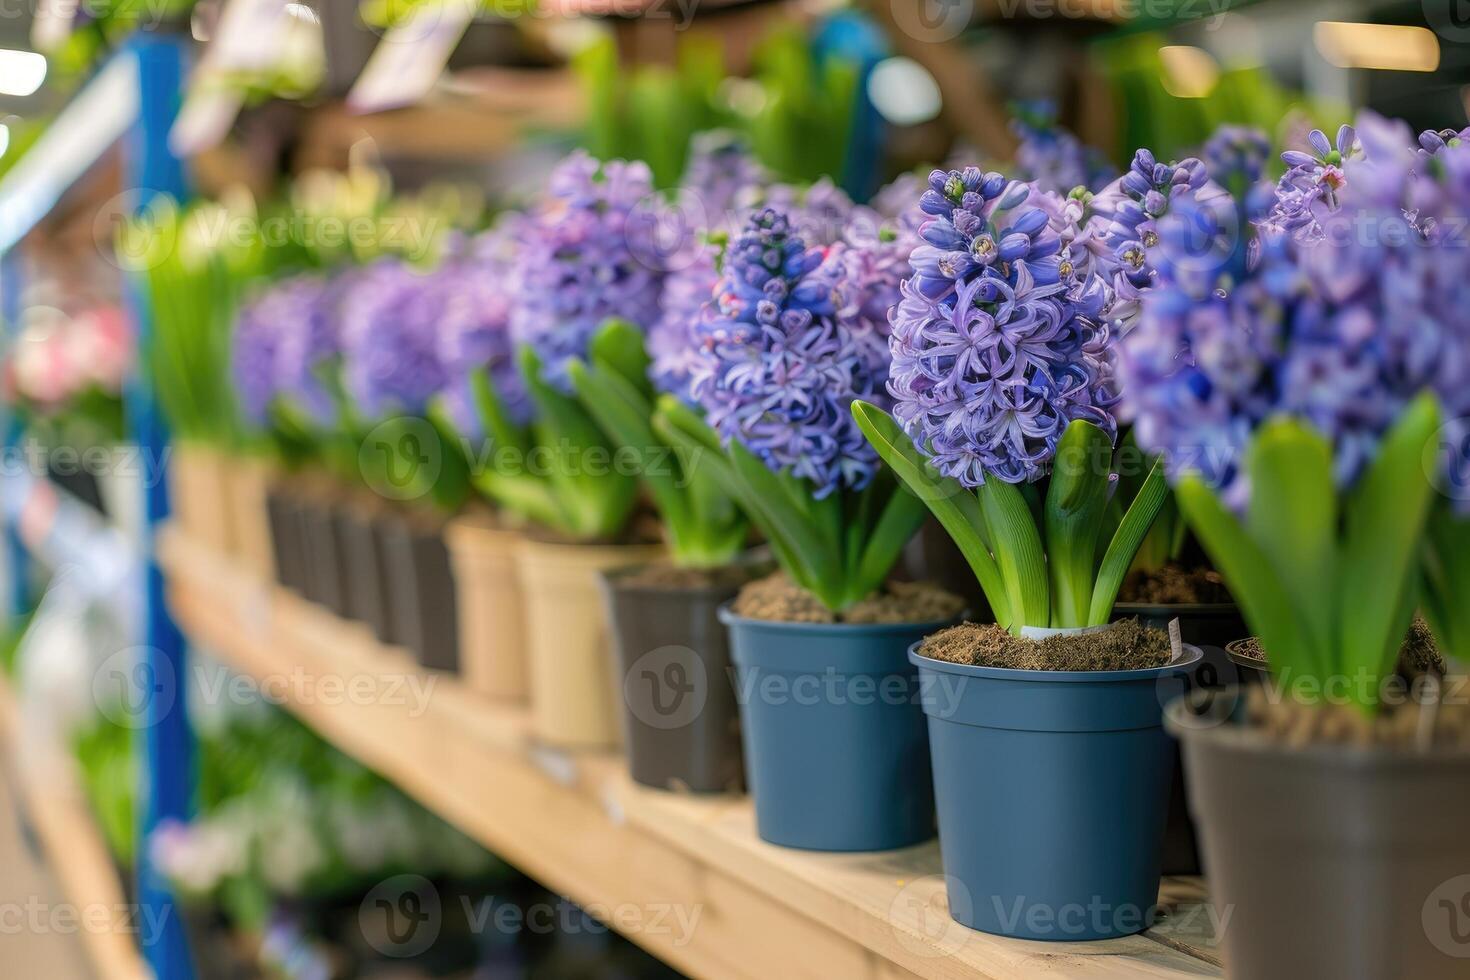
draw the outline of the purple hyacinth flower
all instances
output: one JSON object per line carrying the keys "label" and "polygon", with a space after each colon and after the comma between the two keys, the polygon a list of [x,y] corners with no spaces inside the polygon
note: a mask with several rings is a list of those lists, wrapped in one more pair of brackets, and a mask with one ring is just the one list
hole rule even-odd
{"label": "purple hyacinth flower", "polygon": [[691,393],[724,440],[739,442],[775,471],[787,471],[814,484],[814,496],[824,498],[842,487],[860,489],[872,480],[878,459],[851,417],[850,406],[854,398],[873,398],[877,392],[871,346],[860,343],[838,313],[840,270],[823,249],[808,247],[783,213],[767,208],[751,218],[743,233],[731,243],[711,301],[701,311],[695,331],[701,356],[693,374]]}
{"label": "purple hyacinth flower", "polygon": [[640,223],[654,194],[651,172],[642,162],[613,161],[601,164],[579,150],[553,169],[546,197],[519,227],[519,243],[513,271],[515,302],[510,320],[514,342],[532,346],[540,356],[547,382],[567,393],[573,392],[567,366],[570,359],[584,357],[593,334],[610,318],[622,318],[645,330],[656,318],[667,262],[646,240],[649,230]]}

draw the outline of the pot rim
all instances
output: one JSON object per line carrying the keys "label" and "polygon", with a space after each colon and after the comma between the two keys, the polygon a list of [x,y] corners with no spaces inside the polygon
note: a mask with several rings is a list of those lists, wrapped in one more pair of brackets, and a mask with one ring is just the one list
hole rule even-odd
{"label": "pot rim", "polygon": [[1239,652],[1239,647],[1249,636],[1227,642],[1224,647],[1227,657],[1234,665],[1265,674],[1270,672],[1268,662],[1247,656]]}
{"label": "pot rim", "polygon": [[1164,603],[1118,602],[1114,605],[1114,614],[1125,615],[1136,615],[1150,610],[1178,615],[1227,617],[1239,615],[1239,605],[1234,602],[1204,603]]}
{"label": "pot rim", "polygon": [[[1185,694],[1172,699],[1164,708],[1164,724],[1169,733],[1182,742],[1191,739],[1211,742],[1215,748],[1243,755],[1268,756],[1345,769],[1399,769],[1410,766],[1425,767],[1454,763],[1470,766],[1470,746],[1438,746],[1428,751],[1408,750],[1391,746],[1351,746],[1327,744],[1290,745],[1268,737],[1257,728],[1246,727],[1227,720],[1206,723],[1198,713],[1190,710],[1190,702],[1197,695]],[[1212,701],[1229,697],[1232,710],[1243,702],[1244,685],[1232,685],[1224,688],[1204,691]]]}
{"label": "pot rim", "polygon": [[721,604],[717,610],[717,617],[723,625],[806,633],[813,636],[851,635],[857,632],[864,632],[872,634],[910,634],[917,629],[926,630],[939,629],[960,622],[959,616],[941,620],[905,623],[817,623],[770,620],[741,616],[733,611],[734,598]]}
{"label": "pot rim", "polygon": [[924,640],[912,644],[907,652],[910,662],[924,669],[992,680],[1021,682],[1106,683],[1137,680],[1154,680],[1190,669],[1203,658],[1201,647],[1191,644],[1182,644],[1182,655],[1166,664],[1156,667],[1126,670],[1056,671],[996,667],[955,663],[930,657],[919,652]]}

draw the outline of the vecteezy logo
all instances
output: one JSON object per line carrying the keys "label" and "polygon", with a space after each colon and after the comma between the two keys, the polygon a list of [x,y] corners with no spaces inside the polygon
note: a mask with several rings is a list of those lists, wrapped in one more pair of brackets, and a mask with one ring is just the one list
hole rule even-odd
{"label": "vecteezy logo", "polygon": [[890,0],[892,15],[895,23],[903,33],[921,42],[940,43],[954,39],[967,28],[974,14],[975,0]]}
{"label": "vecteezy logo", "polygon": [[1449,419],[1426,444],[1423,456],[1423,465],[1433,487],[1448,499],[1459,501],[1470,500],[1470,418]]}
{"label": "vecteezy logo", "polygon": [[957,879],[938,874],[902,881],[900,890],[891,902],[888,916],[891,929],[900,945],[915,955],[934,958],[952,956],[962,948],[968,940],[969,932],[956,918],[951,909],[968,919],[971,907],[969,890]]}
{"label": "vecteezy logo", "polygon": [[1470,0],[1420,0],[1428,24],[1436,33],[1445,39],[1458,42],[1470,40]]}
{"label": "vecteezy logo", "polygon": [[390,878],[380,883],[365,896],[359,908],[359,924],[364,938],[373,949],[386,956],[408,958],[420,955],[430,948],[438,938],[442,923],[440,896],[429,880],[420,875],[406,874]]}
{"label": "vecteezy logo", "polygon": [[631,666],[624,678],[624,697],[634,717],[648,726],[663,730],[682,728],[694,722],[704,710],[708,696],[708,673],[700,656],[688,647],[674,645],[657,648],[642,655]]}
{"label": "vecteezy logo", "polygon": [[413,500],[428,494],[441,474],[443,448],[437,430],[425,419],[403,417],[387,420],[374,427],[363,440],[359,452],[359,468],[370,487],[385,498],[396,500]]}
{"label": "vecteezy logo", "polygon": [[1425,934],[1433,946],[1445,955],[1455,958],[1470,958],[1470,873],[1449,879],[1441,884],[1430,893],[1422,908],[1421,919]]}
{"label": "vecteezy logo", "polygon": [[105,659],[93,675],[92,691],[94,702],[102,713],[114,723],[125,728],[141,729],[166,716],[172,709],[176,696],[176,677],[171,660],[146,647],[130,647],[116,652]]}

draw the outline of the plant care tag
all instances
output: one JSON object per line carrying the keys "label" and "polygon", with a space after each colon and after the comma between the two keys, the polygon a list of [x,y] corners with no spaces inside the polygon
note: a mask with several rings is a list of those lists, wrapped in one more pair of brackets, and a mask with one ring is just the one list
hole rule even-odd
{"label": "plant care tag", "polygon": [[347,109],[358,114],[412,105],[427,95],[439,78],[447,62],[472,20],[476,5],[468,0],[440,0],[422,4],[385,34],[346,99]]}
{"label": "plant care tag", "polygon": [[1171,662],[1179,662],[1183,656],[1183,650],[1182,633],[1179,619],[1176,617],[1169,622],[1168,631],[1172,653]]}
{"label": "plant care tag", "polygon": [[280,61],[285,32],[290,29],[291,19],[286,0],[228,0],[213,31],[213,36],[190,79],[186,97],[169,135],[170,150],[177,156],[192,156],[217,146],[229,131],[245,102],[244,92],[231,78],[269,72]]}

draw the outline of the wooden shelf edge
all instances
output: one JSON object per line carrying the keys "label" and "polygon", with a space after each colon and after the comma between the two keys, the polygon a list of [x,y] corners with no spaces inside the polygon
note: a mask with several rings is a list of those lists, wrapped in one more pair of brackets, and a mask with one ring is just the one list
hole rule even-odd
{"label": "wooden shelf edge", "polygon": [[[529,737],[524,710],[485,701],[448,676],[432,675],[430,696],[420,703],[405,695],[405,676],[423,677],[404,653],[379,646],[366,632],[259,580],[224,557],[168,528],[159,542],[175,618],[195,642],[247,676],[285,686],[285,706],[320,734],[508,861],[567,896],[658,957],[695,976],[767,978],[773,976],[925,977],[946,980],[1047,976],[1126,979],[1222,976],[1212,950],[1202,889],[1196,881],[1166,882],[1162,898],[1190,927],[1101,943],[1054,944],[1008,940],[967,930],[948,919],[937,843],[883,854],[820,854],[779,848],[758,841],[748,798],[679,796],[633,785],[613,753],[570,753],[537,746]],[[322,695],[321,679],[365,695],[350,702]],[[683,933],[668,923],[679,913],[698,924]]]}
{"label": "wooden shelf edge", "polygon": [[[129,902],[109,850],[82,791],[75,764],[68,753],[56,746],[38,757],[26,741],[21,706],[8,678],[0,676],[0,735],[16,778],[22,803],[63,896],[83,924],[78,930],[99,980],[153,980],[153,974],[136,945],[137,906]],[[104,914],[107,918],[106,926],[96,926]]]}

